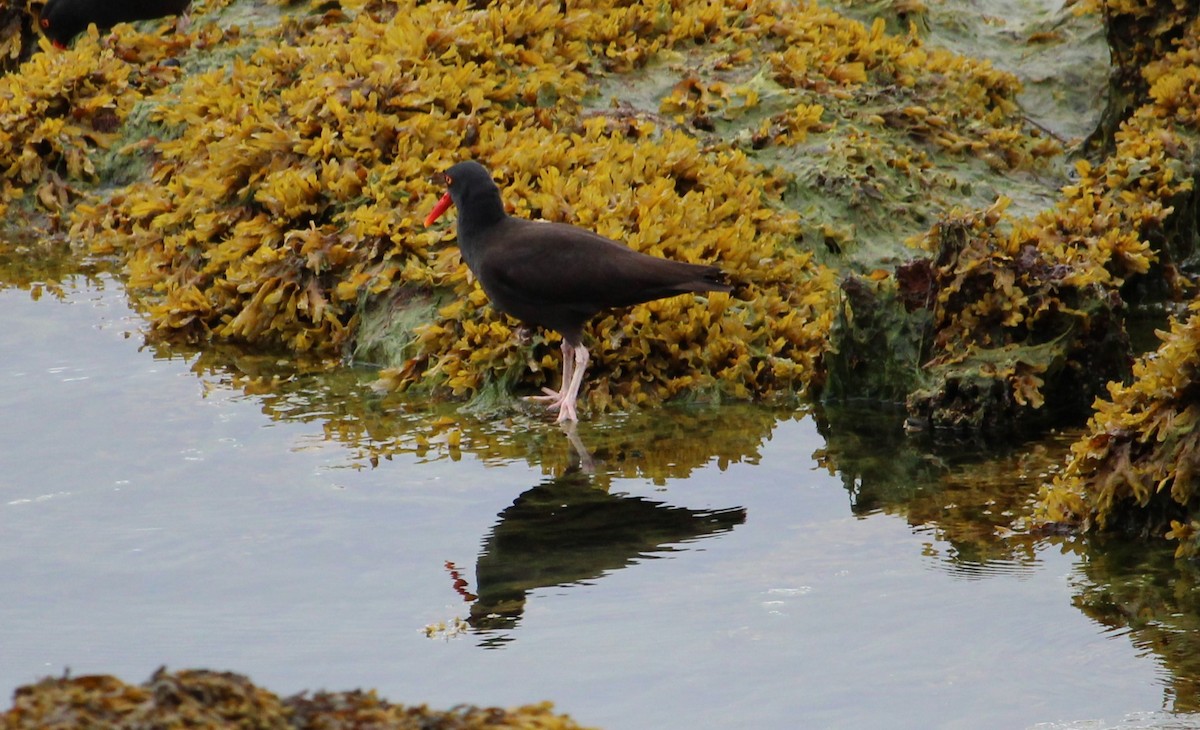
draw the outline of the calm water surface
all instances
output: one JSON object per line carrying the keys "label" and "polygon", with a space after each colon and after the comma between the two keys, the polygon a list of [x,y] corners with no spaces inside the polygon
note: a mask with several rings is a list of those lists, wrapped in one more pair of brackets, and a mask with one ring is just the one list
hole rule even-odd
{"label": "calm water surface", "polygon": [[121,286],[107,276],[63,276],[62,296],[30,294],[36,271],[0,289],[0,597],[0,687],[4,692],[48,674],[110,673],[140,683],[159,666],[235,670],[280,695],[306,690],[372,687],[394,703],[513,705],[548,699],[583,724],[608,728],[1019,728],[1196,727],[1196,581],[1167,555],[1008,536],[1003,525],[1027,507],[1042,445],[1013,454],[957,460],[920,452],[894,430],[862,434],[862,418],[745,407],[685,408],[593,419],[570,435],[544,419],[521,416],[492,420],[373,395],[368,371],[324,372],[267,357],[231,352],[182,353],[144,345],[144,322],[128,309]]}

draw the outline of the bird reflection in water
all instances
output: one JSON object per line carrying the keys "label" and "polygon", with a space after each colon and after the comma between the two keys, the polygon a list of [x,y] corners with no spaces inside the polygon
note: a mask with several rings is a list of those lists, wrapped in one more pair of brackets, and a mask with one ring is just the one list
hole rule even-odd
{"label": "bird reflection in water", "polygon": [[578,436],[574,423],[561,424],[573,449],[570,465],[561,476],[550,478],[519,495],[513,504],[499,513],[497,522],[485,539],[476,566],[476,587],[473,595],[459,583],[459,592],[472,603],[467,621],[474,631],[484,636],[481,646],[499,647],[514,639],[506,630],[514,629],[521,619],[529,592],[541,587],[577,585],[636,563],[640,557],[684,550],[681,544],[726,532],[745,521],[745,509],[695,510],[629,495],[613,494],[594,485],[595,463]]}

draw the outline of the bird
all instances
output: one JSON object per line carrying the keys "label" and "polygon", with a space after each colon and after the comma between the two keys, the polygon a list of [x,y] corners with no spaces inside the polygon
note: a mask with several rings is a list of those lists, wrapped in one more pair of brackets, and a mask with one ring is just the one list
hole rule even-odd
{"label": "bird", "polygon": [[44,35],[58,48],[65,48],[75,36],[82,32],[93,22],[102,30],[110,28],[118,23],[152,19],[184,14],[191,0],[47,0],[40,13],[38,22]]}
{"label": "bird", "polygon": [[447,188],[423,223],[429,228],[452,204],[457,210],[457,243],[462,258],[495,309],[520,321],[522,325],[553,330],[561,336],[562,380],[559,390],[543,388],[543,395],[528,397],[557,412],[557,423],[577,421],[577,399],[590,356],[582,338],[586,322],[602,311],[693,292],[730,292],[733,288],[727,275],[716,265],[693,264],[647,255],[586,229],[565,223],[528,220],[507,214],[499,189],[485,166],[474,160],[465,160],[434,176]]}

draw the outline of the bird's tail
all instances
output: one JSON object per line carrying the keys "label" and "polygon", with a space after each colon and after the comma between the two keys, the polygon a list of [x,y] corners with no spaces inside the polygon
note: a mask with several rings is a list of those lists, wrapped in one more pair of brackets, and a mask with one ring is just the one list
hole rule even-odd
{"label": "bird's tail", "polygon": [[718,292],[730,292],[734,289],[734,285],[727,274],[716,266],[704,266],[700,276],[688,282],[689,290],[695,292],[713,291]]}

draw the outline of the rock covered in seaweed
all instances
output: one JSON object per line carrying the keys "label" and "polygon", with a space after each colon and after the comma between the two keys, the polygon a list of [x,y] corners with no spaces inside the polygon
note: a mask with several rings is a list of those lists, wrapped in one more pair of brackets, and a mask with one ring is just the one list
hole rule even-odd
{"label": "rock covered in seaweed", "polygon": [[417,730],[498,730],[504,728],[527,728],[535,730],[574,730],[580,727],[567,716],[554,714],[549,703],[508,709],[462,706],[446,711],[390,704],[372,692],[357,691],[304,694],[282,699],[238,674],[200,670],[169,672],[162,667],[142,685],[129,685],[110,675],[50,678],[16,689],[12,707],[0,716],[0,727],[10,730],[102,727],[116,730],[155,727],[227,727],[287,730],[373,726]]}

